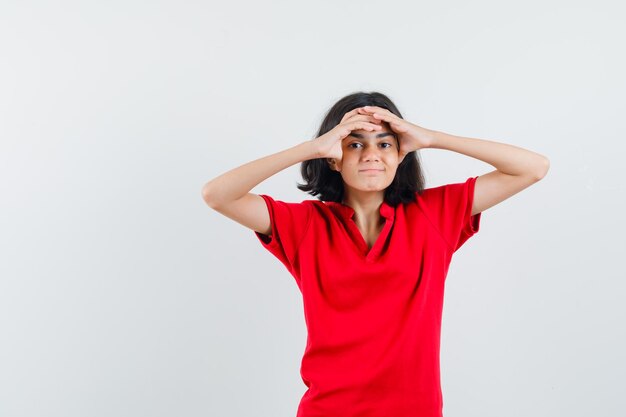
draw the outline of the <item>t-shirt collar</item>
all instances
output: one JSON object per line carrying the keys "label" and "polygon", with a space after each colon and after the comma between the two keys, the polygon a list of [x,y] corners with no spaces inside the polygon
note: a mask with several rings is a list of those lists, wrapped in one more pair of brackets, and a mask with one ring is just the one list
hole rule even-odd
{"label": "t-shirt collar", "polygon": [[[331,203],[336,207],[339,212],[344,218],[348,219],[352,219],[355,213],[354,209],[347,205],[337,202]],[[393,207],[389,205],[384,199],[379,209],[381,216],[387,219],[393,219],[395,211]]]}

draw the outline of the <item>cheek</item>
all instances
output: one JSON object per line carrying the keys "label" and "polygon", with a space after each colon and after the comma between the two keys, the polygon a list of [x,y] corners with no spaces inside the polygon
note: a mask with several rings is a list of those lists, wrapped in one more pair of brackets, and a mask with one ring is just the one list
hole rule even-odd
{"label": "cheek", "polygon": [[343,164],[354,164],[357,159],[358,161],[358,157],[354,151],[348,150],[344,150],[342,155],[342,159],[341,159]]}

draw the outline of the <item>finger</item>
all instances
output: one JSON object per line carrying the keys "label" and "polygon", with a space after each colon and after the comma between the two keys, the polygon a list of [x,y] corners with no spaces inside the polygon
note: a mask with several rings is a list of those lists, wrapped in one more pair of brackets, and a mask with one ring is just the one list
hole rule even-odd
{"label": "finger", "polygon": [[354,109],[350,111],[346,113],[345,113],[340,122],[340,124],[354,115],[358,113],[357,112],[356,109]]}
{"label": "finger", "polygon": [[357,130],[361,130],[372,131],[381,130],[382,128],[381,126],[372,124],[365,122],[354,122],[346,124],[346,128],[347,128],[345,135],[342,135],[344,140],[349,136],[351,132]]}
{"label": "finger", "polygon": [[357,130],[361,129],[366,130],[378,130],[382,129],[382,126],[376,124],[365,122],[355,122],[350,125],[351,130]]}
{"label": "finger", "polygon": [[[382,113],[386,110],[381,108],[366,106],[357,109],[359,114],[372,115],[376,113]],[[393,115],[394,114],[389,112],[388,111],[389,115]]]}
{"label": "finger", "polygon": [[360,114],[359,111],[362,108],[356,108],[352,110],[346,113],[345,113],[340,122],[341,123],[342,123],[347,120],[351,117],[355,115]]}
{"label": "finger", "polygon": [[374,118],[377,120],[380,120],[388,122],[397,124],[397,117],[393,117],[383,113],[373,113],[372,116]]}
{"label": "finger", "polygon": [[382,114],[395,119],[400,119],[400,117],[399,117],[387,109],[375,106],[365,106],[365,111],[372,114]]}
{"label": "finger", "polygon": [[349,117],[345,120],[347,122],[353,120],[361,120],[366,121],[372,123],[378,123],[376,124],[382,123],[381,120],[377,119],[373,116],[370,114],[366,113],[362,113],[360,109],[356,109],[358,113],[353,116]]}
{"label": "finger", "polygon": [[346,122],[351,121],[357,121],[355,120],[365,121],[373,123],[378,123],[376,124],[382,123],[382,121],[373,117],[372,115],[359,114],[355,114],[357,115],[352,116],[347,119],[346,118]]}
{"label": "finger", "polygon": [[400,118],[387,109],[375,106],[365,106],[361,108],[359,108],[359,112],[363,114],[372,114],[370,115],[381,114],[386,115],[389,117]]}
{"label": "finger", "polygon": [[400,118],[394,115],[391,115],[376,113],[372,116],[378,120],[380,120],[386,122],[393,127],[398,128],[402,128],[403,124],[403,119]]}
{"label": "finger", "polygon": [[363,109],[368,112],[375,112],[373,111],[386,112],[391,113],[389,110],[381,107],[375,106],[364,106]]}

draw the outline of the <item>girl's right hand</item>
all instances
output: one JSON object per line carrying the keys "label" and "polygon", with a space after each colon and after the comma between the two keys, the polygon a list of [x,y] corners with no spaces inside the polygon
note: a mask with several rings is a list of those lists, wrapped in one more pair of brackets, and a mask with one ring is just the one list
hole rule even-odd
{"label": "girl's right hand", "polygon": [[341,160],[343,155],[342,148],[342,141],[354,130],[364,130],[373,131],[382,129],[381,124],[382,122],[372,116],[358,113],[359,108],[356,108],[345,114],[339,124],[326,133],[313,140],[316,147],[318,158],[322,158],[337,159]]}

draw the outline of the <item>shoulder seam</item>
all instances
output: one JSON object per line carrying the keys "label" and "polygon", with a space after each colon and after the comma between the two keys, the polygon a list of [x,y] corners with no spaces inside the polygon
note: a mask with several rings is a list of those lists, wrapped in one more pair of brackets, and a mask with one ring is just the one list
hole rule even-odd
{"label": "shoulder seam", "polygon": [[311,203],[310,203],[306,205],[310,208],[308,208],[308,214],[307,223],[304,229],[304,231],[300,240],[298,243],[294,252],[294,259],[290,260],[292,265],[294,264],[295,257],[298,255],[300,247],[303,242],[306,235],[310,226],[312,215],[313,208]]}
{"label": "shoulder seam", "polygon": [[452,246],[447,240],[444,236],[442,232],[438,229],[432,221],[426,211],[419,202],[418,202],[417,206],[424,215],[433,228],[434,229],[435,229],[438,234],[451,251],[453,251],[453,247]]}

